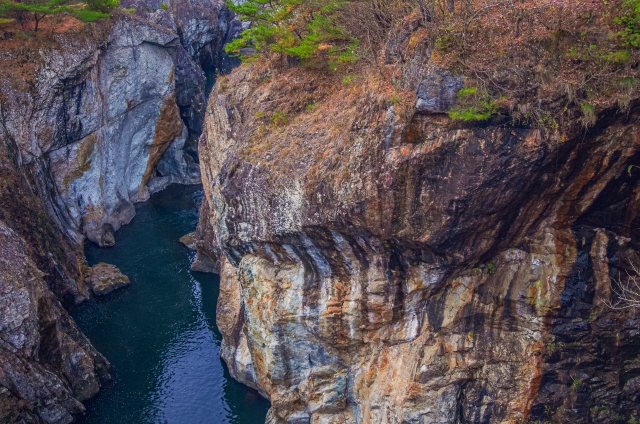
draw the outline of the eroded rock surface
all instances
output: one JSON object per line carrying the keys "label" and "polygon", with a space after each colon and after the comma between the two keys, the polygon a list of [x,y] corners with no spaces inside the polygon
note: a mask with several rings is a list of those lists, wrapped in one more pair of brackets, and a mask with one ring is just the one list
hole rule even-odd
{"label": "eroded rock surface", "polygon": [[194,232],[187,234],[180,238],[179,241],[186,247],[191,250],[195,250],[196,248],[196,234],[197,233]]}
{"label": "eroded rock surface", "polygon": [[[616,416],[637,416],[640,412],[635,382],[640,372],[640,317],[636,311],[616,312],[603,307],[615,275],[625,270],[623,255],[638,248],[638,174],[626,172],[640,155],[637,107],[627,115],[612,112],[602,117],[596,129],[575,136],[562,143],[551,143],[536,129],[506,126],[500,121],[480,126],[460,125],[441,113],[460,84],[444,72],[434,73],[432,67],[407,67],[402,85],[414,90],[417,108],[408,113],[363,82],[347,91],[339,80],[299,68],[276,70],[258,64],[238,70],[215,87],[210,102],[200,149],[205,198],[198,232],[200,248],[222,262],[217,322],[223,336],[222,355],[235,379],[259,390],[272,401],[268,423],[489,423],[552,420],[559,422],[613,422]],[[290,122],[282,129],[266,126],[261,117],[285,110]],[[311,113],[304,106],[318,103]]]}
{"label": "eroded rock surface", "polygon": [[[135,212],[133,203],[147,199],[151,193],[162,189],[171,183],[196,183],[200,179],[195,150],[188,142],[198,137],[201,131],[205,99],[205,77],[200,64],[205,62],[211,67],[223,60],[220,55],[204,60],[205,52],[219,52],[228,36],[232,19],[222,2],[215,1],[198,4],[175,1],[175,12],[162,9],[141,16],[122,13],[110,21],[88,25],[72,33],[54,35],[51,46],[44,47],[41,58],[22,82],[14,73],[7,73],[3,80],[3,128],[19,150],[21,164],[34,166],[44,179],[51,175],[53,182],[43,193],[67,233],[78,243],[84,236],[101,245],[113,244],[112,232],[131,220]],[[19,52],[11,50],[2,58],[13,65]],[[151,5],[135,4],[141,10],[151,10]]]}

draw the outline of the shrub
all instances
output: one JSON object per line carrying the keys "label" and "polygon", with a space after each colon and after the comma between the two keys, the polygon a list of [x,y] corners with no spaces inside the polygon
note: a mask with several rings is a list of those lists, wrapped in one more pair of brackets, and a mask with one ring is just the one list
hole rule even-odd
{"label": "shrub", "polygon": [[615,22],[621,25],[624,27],[618,34],[624,45],[632,46],[637,48],[640,47],[640,0],[623,0],[621,11],[621,15],[615,18]]}
{"label": "shrub", "polygon": [[110,14],[95,10],[83,9],[78,10],[73,13],[76,17],[84,22],[93,22],[99,19],[109,17]]}
{"label": "shrub", "polygon": [[581,108],[583,115],[580,119],[581,123],[585,129],[591,127],[596,123],[597,119],[595,112],[595,107],[589,103],[585,102],[581,103]]}
{"label": "shrub", "polygon": [[288,115],[283,112],[279,111],[277,111],[272,115],[271,119],[274,125],[279,126],[283,126],[287,124],[288,120]]}
{"label": "shrub", "polygon": [[478,90],[475,86],[461,89],[458,94],[459,105],[455,106],[448,111],[448,114],[451,119],[465,121],[481,121],[486,120],[498,112],[498,106],[494,100],[486,92],[481,96],[478,95]]}
{"label": "shrub", "polygon": [[479,106],[474,106],[467,108],[462,108],[458,106],[452,108],[448,113],[448,114],[451,119],[465,121],[482,121],[490,119],[492,115],[497,112],[497,108],[494,103],[487,102]]}
{"label": "shrub", "polygon": [[401,96],[396,92],[394,92],[392,96],[389,100],[390,103],[394,105],[399,103],[403,100]]}

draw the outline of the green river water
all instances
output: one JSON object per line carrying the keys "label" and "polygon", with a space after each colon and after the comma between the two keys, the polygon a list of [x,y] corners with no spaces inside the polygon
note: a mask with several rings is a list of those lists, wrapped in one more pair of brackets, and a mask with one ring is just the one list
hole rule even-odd
{"label": "green river water", "polygon": [[131,286],[102,298],[86,302],[72,310],[72,315],[93,344],[111,362],[113,380],[94,398],[85,403],[87,412],[80,422],[87,424],[183,423],[188,424],[263,424],[269,403],[255,391],[238,383],[231,378],[219,355],[221,336],[216,326],[215,315],[220,280],[217,275],[192,272],[189,266],[195,255],[177,241],[181,236],[195,230],[198,218],[195,203],[200,194],[200,187],[172,186],[137,207],[137,214],[131,224],[121,228],[116,235],[116,247],[100,248],[92,244],[86,245],[86,254],[90,265],[100,262],[112,263],[131,278]]}

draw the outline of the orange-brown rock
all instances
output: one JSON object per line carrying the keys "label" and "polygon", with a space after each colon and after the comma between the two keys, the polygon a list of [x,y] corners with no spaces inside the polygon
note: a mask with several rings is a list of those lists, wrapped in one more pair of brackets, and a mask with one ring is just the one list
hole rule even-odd
{"label": "orange-brown rock", "polygon": [[113,265],[105,263],[98,263],[89,269],[85,278],[85,282],[87,282],[91,288],[94,295],[99,296],[103,296],[110,293],[115,290],[129,286],[130,282],[129,278],[121,272],[118,268]]}
{"label": "orange-brown rock", "polygon": [[[622,252],[637,249],[638,173],[627,171],[640,157],[637,107],[628,114],[606,111],[595,128],[561,143],[548,140],[535,128],[508,125],[504,117],[479,125],[457,123],[439,112],[390,101],[391,89],[365,70],[355,86],[344,87],[339,78],[300,68],[274,69],[258,63],[238,70],[213,88],[200,149],[205,198],[201,218],[202,248],[222,257],[218,321],[223,336],[222,355],[234,377],[266,394],[272,402],[268,423],[511,423],[545,420],[557,422],[613,422],[616,416],[639,416],[640,391],[632,384],[640,373],[638,313],[610,311],[599,304],[598,296],[609,296],[613,276],[625,269]],[[400,84],[418,91],[420,81],[451,81],[444,70],[428,66],[406,75]],[[279,111],[288,114],[288,124],[278,127],[268,117]]]}

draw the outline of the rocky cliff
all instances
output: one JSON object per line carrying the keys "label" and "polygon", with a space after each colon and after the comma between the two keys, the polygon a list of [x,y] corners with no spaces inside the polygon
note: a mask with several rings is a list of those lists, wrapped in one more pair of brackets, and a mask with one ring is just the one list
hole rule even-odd
{"label": "rocky cliff", "polygon": [[196,148],[189,146],[202,130],[206,81],[203,65],[209,72],[226,65],[222,56],[210,57],[205,52],[219,52],[234,25],[222,1],[213,0],[205,3],[171,2],[171,9],[138,3],[134,15],[117,11],[110,19],[86,24],[69,17],[58,20],[44,18],[39,33],[3,28],[0,44],[0,246],[0,422],[25,422],[67,423],[84,410],[80,402],[96,394],[102,382],[109,379],[108,362],[92,347],[64,308],[89,298],[89,289],[83,281],[87,270],[81,245],[86,238],[101,245],[114,244],[114,231],[131,220],[136,212],[133,205],[169,184],[199,182]]}
{"label": "rocky cliff", "polygon": [[[150,194],[173,182],[196,182],[199,178],[195,155],[184,150],[190,134],[200,135],[203,114],[205,79],[202,69],[190,54],[202,55],[201,49],[214,49],[228,34],[230,16],[221,24],[215,11],[223,7],[215,2],[208,5],[209,14],[199,19],[209,24],[200,28],[182,16],[161,9],[153,16],[162,23],[157,25],[149,16],[130,17],[125,13],[108,23],[100,23],[55,35],[43,52],[31,51],[20,45],[7,51],[3,58],[7,69],[3,79],[3,129],[18,147],[21,165],[39,167],[42,173],[52,176],[56,214],[69,235],[78,242],[85,236],[102,245],[113,244],[113,232],[134,216],[133,203],[147,199]],[[17,61],[36,67],[17,79],[12,65]],[[177,10],[187,15],[192,9],[188,5],[180,5]],[[184,38],[190,53],[183,47],[179,34]],[[184,29],[175,22],[185,19]]]}
{"label": "rocky cliff", "polygon": [[456,103],[465,79],[433,64],[430,47],[416,42],[410,31],[386,52],[407,58],[393,73],[394,86],[369,64],[348,78],[308,69],[256,63],[237,70],[217,83],[209,101],[200,151],[205,197],[199,231],[201,251],[219,260],[222,276],[217,321],[223,336],[222,355],[235,379],[259,390],[272,401],[268,423],[384,423],[615,422],[637,418],[640,411],[640,315],[632,309],[614,312],[603,304],[611,298],[611,289],[638,249],[639,174],[633,168],[640,158],[637,103],[625,114],[612,107],[602,111],[590,131],[575,128],[560,141],[546,136],[540,128],[515,124],[503,114],[481,124],[455,122],[444,113]]}

